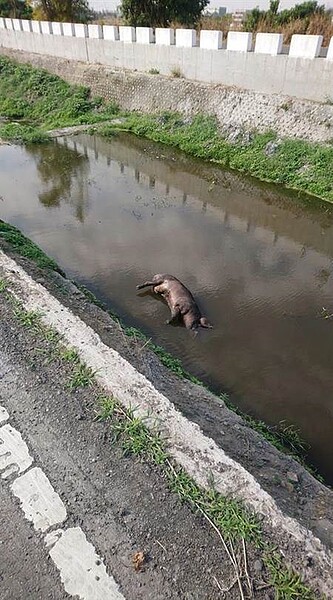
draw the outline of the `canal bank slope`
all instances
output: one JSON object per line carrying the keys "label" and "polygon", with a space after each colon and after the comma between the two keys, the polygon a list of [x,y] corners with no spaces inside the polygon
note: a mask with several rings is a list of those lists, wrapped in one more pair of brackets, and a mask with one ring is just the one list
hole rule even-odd
{"label": "canal bank slope", "polygon": [[[94,130],[106,136],[113,136],[117,130],[130,131],[137,135],[178,148],[190,155],[252,175],[261,180],[273,182],[316,196],[328,201],[333,202],[333,184],[331,174],[333,167],[333,154],[331,130],[333,123],[333,107],[330,100],[322,104],[274,95],[265,95],[227,87],[202,84],[180,78],[130,72],[122,72],[101,66],[9,50],[2,47],[0,52],[22,62],[37,66],[38,70],[14,64],[2,57],[0,68],[0,91],[3,99],[0,103],[0,116],[7,120],[0,126],[0,137],[27,143],[48,141],[51,129],[80,124],[92,125]],[[41,70],[41,66],[63,78],[58,79]],[[122,117],[117,124],[107,125],[115,116]],[[64,80],[81,86],[67,86]]]}
{"label": "canal bank slope", "polygon": [[[312,596],[303,588],[296,590],[298,595],[281,594],[281,598],[316,598],[323,593],[332,598],[333,499],[332,492],[317,481],[291,458],[281,454],[203,387],[174,376],[143,343],[126,335],[119,324],[100,308],[90,302],[82,292],[53,269],[41,269],[26,259],[15,256],[16,262],[1,252],[0,261],[2,288],[2,334],[10,361],[29,372],[32,363],[37,388],[52,380],[55,385],[66,369],[50,351],[44,348],[42,339],[29,340],[29,335],[36,335],[34,314],[39,313],[43,327],[52,326],[63,338],[63,343],[75,350],[91,371],[80,372],[88,381],[93,374],[106,395],[112,394],[120,403],[118,411],[136,407],[136,416],[145,418],[145,423],[155,432],[160,430],[174,469],[182,468],[201,489],[214,489],[214,516],[228,512],[222,498],[238,500],[242,505],[233,505],[231,512],[237,519],[231,518],[232,538],[237,546],[243,538],[247,539],[251,565],[251,577],[256,578],[254,565],[260,553],[264,561],[265,575],[260,574],[256,598],[265,598],[261,586],[273,577],[276,587],[287,585],[285,566],[272,567],[273,546],[281,552],[276,559],[298,571],[314,591]],[[91,429],[97,395],[90,391],[89,415],[83,410],[80,398],[73,388],[69,402],[60,403],[54,416],[52,393],[48,404],[38,403],[38,413],[32,413],[34,424],[54,418],[57,423],[66,423],[71,412],[74,427],[70,430],[71,444],[75,438],[76,420],[85,420],[91,440],[91,452],[97,445]],[[182,479],[182,486],[174,488],[183,500],[190,500],[197,511],[204,507],[202,517],[210,519],[213,537],[220,530],[205,512],[210,505],[205,495],[204,505],[197,488],[190,486],[191,494],[187,493],[189,481]],[[29,411],[17,406],[15,392],[7,378],[1,381],[8,392],[1,395],[8,413],[15,412],[21,428],[28,430]],[[89,470],[93,474],[101,456],[113,454],[109,444],[110,438],[107,434],[104,441],[99,440],[98,459],[89,457]],[[239,507],[244,505],[256,519],[246,516]],[[184,595],[158,595],[154,597],[188,597]],[[225,523],[221,516],[221,530],[226,536]],[[51,452],[50,460],[57,463],[57,459]],[[199,594],[198,598],[219,597]],[[246,570],[243,564],[242,573],[246,580]],[[197,548],[196,557],[200,562],[200,552]]]}
{"label": "canal bank slope", "polygon": [[153,114],[166,112],[179,113],[190,118],[198,114],[215,117],[222,130],[233,140],[245,130],[262,132],[273,131],[283,138],[301,139],[313,142],[330,142],[332,138],[333,116],[332,98],[328,98],[321,103],[304,100],[279,94],[266,94],[223,85],[201,83],[183,78],[181,71],[173,76],[163,76],[158,73],[158,65],[156,65],[155,74],[116,69],[96,64],[90,64],[72,60],[9,49],[1,45],[0,53],[20,63],[26,63],[54,74],[70,83],[89,87],[93,96],[100,96],[120,106],[122,110]]}

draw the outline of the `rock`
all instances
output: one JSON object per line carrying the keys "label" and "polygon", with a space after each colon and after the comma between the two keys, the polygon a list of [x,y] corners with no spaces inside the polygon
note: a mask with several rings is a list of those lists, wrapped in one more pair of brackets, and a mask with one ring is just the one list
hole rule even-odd
{"label": "rock", "polygon": [[321,518],[314,522],[314,530],[317,535],[327,546],[331,547],[333,543],[333,525],[332,521],[326,518]]}
{"label": "rock", "polygon": [[287,489],[289,493],[290,493],[294,492],[294,486],[290,481],[286,480],[287,481],[282,481],[282,486],[286,489]]}
{"label": "rock", "polygon": [[261,559],[258,559],[254,561],[254,563],[253,567],[256,573],[260,573],[263,569],[263,563]]}
{"label": "rock", "polygon": [[290,482],[295,483],[299,483],[299,479],[297,474],[295,472],[289,471],[287,473],[287,477]]}
{"label": "rock", "polygon": [[313,556],[309,554],[305,557],[304,564],[304,566],[307,567],[312,566],[314,561],[313,560]]}
{"label": "rock", "polygon": [[242,127],[230,127],[229,132],[227,136],[227,139],[230,143],[235,144],[240,144],[244,146],[249,145],[251,142],[253,138],[253,134],[249,131],[244,130]]}
{"label": "rock", "polygon": [[300,168],[299,167],[298,172],[299,174],[303,174],[305,173],[310,169],[310,165],[309,164],[305,164]]}
{"label": "rock", "polygon": [[273,156],[278,151],[280,144],[280,142],[276,140],[272,140],[268,142],[265,147],[264,152],[266,156]]}

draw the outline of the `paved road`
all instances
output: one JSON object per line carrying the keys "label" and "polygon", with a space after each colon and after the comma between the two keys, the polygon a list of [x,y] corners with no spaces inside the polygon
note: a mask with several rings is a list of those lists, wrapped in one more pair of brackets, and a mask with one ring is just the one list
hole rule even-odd
{"label": "paved road", "polygon": [[[218,540],[207,527],[171,494],[159,473],[137,459],[124,457],[121,448],[111,444],[112,436],[108,425],[94,422],[93,390],[83,390],[79,393],[69,392],[66,386],[67,375],[56,361],[47,361],[42,342],[14,320],[9,306],[0,300],[0,404],[8,413],[0,409],[0,471],[2,475],[0,482],[0,600],[18,600],[22,598],[37,600],[79,597],[89,600],[154,599],[214,600],[223,597],[216,584],[228,587],[233,577]],[[132,559],[136,552],[143,552],[148,559],[141,571],[135,572]],[[227,595],[231,599],[239,597],[235,586]]]}
{"label": "paved road", "polygon": [[19,600],[23,598],[39,598],[57,600],[61,600],[69,597],[65,592],[58,572],[55,566],[49,558],[48,553],[41,537],[36,534],[30,523],[23,518],[21,509],[7,486],[1,484],[0,489],[0,595],[2,600]]}

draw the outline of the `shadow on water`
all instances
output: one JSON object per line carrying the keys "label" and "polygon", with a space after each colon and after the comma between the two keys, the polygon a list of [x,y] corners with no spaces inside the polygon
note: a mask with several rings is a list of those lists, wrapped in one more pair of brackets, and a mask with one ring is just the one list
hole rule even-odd
{"label": "shadow on water", "polygon": [[[46,146],[30,148],[1,147],[1,216],[21,229],[55,259],[69,275],[83,283],[131,324],[141,327],[154,341],[182,359],[185,368],[218,390],[230,389],[241,409],[274,425],[282,420],[296,426],[311,447],[310,458],[332,484],[333,418],[333,207],[305,196],[285,191],[186,157],[155,144],[128,136],[121,136],[108,140],[83,135]],[[170,311],[151,292],[137,293],[135,286],[158,272],[168,272],[177,276],[191,289],[204,313],[215,326],[212,331],[202,331],[194,340],[184,328],[165,326]]]}

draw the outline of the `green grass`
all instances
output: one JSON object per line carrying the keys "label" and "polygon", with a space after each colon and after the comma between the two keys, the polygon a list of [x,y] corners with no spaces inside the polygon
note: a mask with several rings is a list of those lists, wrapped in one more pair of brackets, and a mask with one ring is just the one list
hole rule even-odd
{"label": "green grass", "polygon": [[275,600],[319,600],[319,598],[315,599],[313,592],[306,586],[304,584],[299,574],[284,565],[281,556],[276,552],[270,552],[264,556],[264,561],[267,569],[270,576],[270,580],[275,590]]}
{"label": "green grass", "polygon": [[74,391],[80,388],[88,387],[92,385],[94,381],[95,373],[91,368],[80,362],[78,362],[75,366],[71,375],[69,379],[68,385],[69,391]]}
{"label": "green grass", "polygon": [[[43,143],[49,141],[49,136],[44,132],[38,128],[34,127],[34,126],[17,123],[6,123],[1,125],[0,126],[0,138],[12,141],[16,143],[28,144],[37,143]],[[1,116],[1,109],[0,114]]]}
{"label": "green grass", "polygon": [[180,68],[181,67],[176,66],[172,68],[170,72],[172,76],[172,77],[177,78],[182,78],[183,76],[182,72]]}
{"label": "green grass", "polygon": [[43,327],[43,334],[44,340],[50,344],[57,344],[62,340],[63,336],[57,332],[57,331],[50,327],[49,328],[44,326]]}
{"label": "green grass", "polygon": [[119,113],[119,108],[115,103],[106,101],[99,97],[91,97],[89,87],[70,85],[59,77],[51,74],[44,70],[34,68],[28,65],[16,63],[6,57],[0,57],[0,115],[10,120],[22,121],[22,123],[7,123],[0,125],[0,137],[26,143],[46,141],[47,137],[45,131],[55,128],[83,124],[92,124],[107,120]]}
{"label": "green grass", "polygon": [[21,323],[22,325],[31,329],[37,329],[39,326],[41,318],[41,314],[36,311],[26,311],[18,306],[14,308],[14,313],[17,318]]}
{"label": "green grass", "polygon": [[73,348],[64,348],[60,353],[60,358],[65,361],[74,364],[72,363],[78,364],[79,362],[79,356],[77,351]]}
{"label": "green grass", "polygon": [[39,247],[26,237],[15,227],[0,220],[0,246],[3,241],[6,250],[7,247],[9,250],[17,252],[18,254],[31,260],[40,267],[61,272],[58,266],[53,259],[49,258]]}
{"label": "green grass", "polygon": [[172,491],[176,493],[183,502],[189,502],[195,510],[201,509],[214,523],[228,540],[234,540],[242,538],[248,541],[259,541],[260,533],[260,525],[254,515],[245,509],[240,503],[222,496],[212,488],[208,490],[201,489],[190,476],[182,468],[174,465],[167,452],[165,442],[158,431],[150,432],[143,419],[137,416],[135,409],[125,410],[114,398],[106,397],[100,397],[96,420],[109,421],[111,429],[114,435],[113,440],[120,443],[125,455],[135,455],[163,468],[167,480]]}
{"label": "green grass", "polygon": [[[252,175],[263,181],[273,182],[314,195],[328,201],[333,202],[333,146],[328,144],[310,143],[299,140],[281,140],[274,155],[266,156],[265,149],[268,143],[277,139],[277,135],[273,132],[261,133],[254,133],[248,144],[241,141],[232,144],[220,134],[216,118],[202,115],[196,116],[190,123],[179,114],[171,113],[164,113],[159,115],[145,115],[133,114],[127,117],[118,129],[125,130],[154,141],[176,147],[194,157],[206,160]],[[101,134],[107,136],[114,132],[114,127],[105,125],[98,130]]]}
{"label": "green grass", "polygon": [[41,319],[42,315],[40,312],[32,310],[29,311],[25,309],[21,301],[14,296],[11,292],[7,291],[5,295],[12,307],[13,313],[16,319],[25,327],[32,330],[37,331],[41,330]]}
{"label": "green grass", "polygon": [[254,429],[264,437],[278,449],[281,451],[291,453],[295,456],[300,456],[304,454],[308,448],[303,440],[300,438],[299,433],[294,426],[281,421],[278,427],[271,426],[260,420],[256,419],[240,410],[236,405],[231,402],[228,394],[223,393],[219,396],[228,408],[240,416]]}
{"label": "green grass", "polygon": [[6,280],[1,278],[0,281],[0,293],[1,293],[7,290],[7,282]]}
{"label": "green grass", "polygon": [[303,582],[299,574],[285,564],[280,554],[264,542],[260,522],[254,514],[243,506],[241,502],[225,497],[214,489],[214,482],[210,482],[209,488],[201,488],[184,469],[174,463],[167,451],[167,444],[158,431],[154,432],[146,426],[144,420],[136,415],[133,409],[125,410],[115,398],[102,396],[98,403],[96,420],[108,422],[113,433],[113,443],[119,442],[125,455],[133,455],[149,462],[160,468],[172,492],[176,494],[182,502],[188,504],[193,511],[204,517],[217,532],[221,534],[224,547],[231,554],[239,551],[241,544],[250,543],[261,553],[269,581],[268,586],[273,588],[275,593],[275,600],[316,600],[316,596]]}
{"label": "green grass", "polygon": [[[117,320],[120,324],[125,334],[129,337],[133,338],[137,341],[142,341],[146,347],[154,352],[159,358],[162,364],[179,377],[187,379],[193,383],[203,386],[203,384],[200,380],[185,370],[180,359],[176,358],[173,356],[160,346],[156,345],[149,339],[146,336],[142,331],[134,327],[127,327],[117,316]],[[113,313],[111,315],[114,319]]]}
{"label": "green grass", "polygon": [[310,449],[308,445],[301,437],[299,432],[294,425],[288,424],[284,421],[280,421],[278,425],[273,426],[268,424],[263,421],[243,412],[235,404],[231,402],[228,394],[223,393],[219,396],[228,408],[240,416],[250,427],[256,431],[270,443],[281,452],[290,456],[298,462],[314,476],[320,483],[325,483],[323,478],[311,464],[307,461],[307,453]]}

